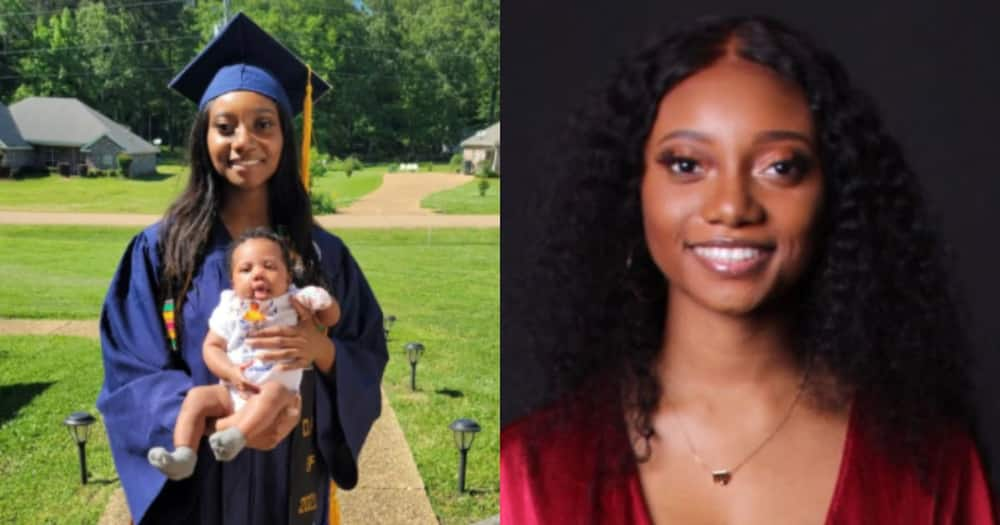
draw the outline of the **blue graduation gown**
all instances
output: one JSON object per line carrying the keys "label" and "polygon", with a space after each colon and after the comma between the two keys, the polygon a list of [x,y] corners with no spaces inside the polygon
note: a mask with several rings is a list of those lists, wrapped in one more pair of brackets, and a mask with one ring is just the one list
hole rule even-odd
{"label": "blue graduation gown", "polygon": [[[208,319],[223,289],[231,287],[224,257],[230,237],[220,222],[215,228],[202,266],[195,275],[183,309],[183,333],[179,335],[180,351],[172,354],[169,349],[160,307],[155,301],[160,269],[156,248],[160,224],[150,226],[131,240],[112,281],[101,314],[100,329],[105,376],[97,406],[103,415],[115,463],[134,520],[137,524],[158,523],[260,525],[286,523],[288,512],[290,437],[268,452],[246,449],[229,463],[216,462],[203,438],[194,476],[178,482],[169,481],[145,459],[152,446],[173,447],[173,427],[184,396],[192,386],[218,383],[202,360],[202,346]],[[334,367],[329,374],[317,373],[315,393],[316,425],[320,464],[328,472],[317,489],[319,523],[326,523],[330,476],[341,488],[350,489],[357,483],[357,459],[367,433],[380,412],[380,383],[387,356],[380,308],[361,271],[341,240],[316,226],[311,234],[321,256],[320,265],[342,310],[342,319],[330,332],[337,351]]]}

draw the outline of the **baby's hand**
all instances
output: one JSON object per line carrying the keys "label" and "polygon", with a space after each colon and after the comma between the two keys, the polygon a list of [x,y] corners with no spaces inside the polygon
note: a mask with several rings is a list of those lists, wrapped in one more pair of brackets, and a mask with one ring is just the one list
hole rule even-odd
{"label": "baby's hand", "polygon": [[248,399],[251,394],[259,393],[260,389],[259,386],[251,382],[244,376],[243,372],[253,364],[253,360],[248,360],[241,364],[232,366],[229,374],[225,381],[235,388],[239,394],[243,399]]}
{"label": "baby's hand", "polygon": [[334,300],[326,290],[320,287],[314,286],[308,286],[299,290],[295,297],[302,304],[314,312],[323,310],[329,307],[333,304]]}

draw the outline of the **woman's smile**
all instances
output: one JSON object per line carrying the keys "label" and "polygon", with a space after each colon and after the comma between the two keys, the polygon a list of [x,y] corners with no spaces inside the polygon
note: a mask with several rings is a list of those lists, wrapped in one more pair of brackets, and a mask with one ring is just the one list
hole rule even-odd
{"label": "woman's smile", "polygon": [[761,272],[769,262],[774,249],[771,245],[747,242],[735,240],[722,239],[696,244],[687,244],[684,249],[707,269],[724,278],[735,279],[750,277]]}

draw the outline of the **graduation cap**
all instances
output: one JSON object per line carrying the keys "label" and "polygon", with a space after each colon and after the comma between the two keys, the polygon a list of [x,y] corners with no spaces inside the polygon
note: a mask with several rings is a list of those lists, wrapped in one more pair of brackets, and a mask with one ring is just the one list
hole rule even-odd
{"label": "graduation cap", "polygon": [[256,92],[272,99],[293,117],[303,112],[302,171],[303,184],[308,188],[308,156],[312,125],[311,115],[312,103],[330,89],[330,85],[317,75],[294,54],[242,13],[238,13],[168,85],[189,99],[197,103],[200,111],[216,97],[229,92],[243,90]]}

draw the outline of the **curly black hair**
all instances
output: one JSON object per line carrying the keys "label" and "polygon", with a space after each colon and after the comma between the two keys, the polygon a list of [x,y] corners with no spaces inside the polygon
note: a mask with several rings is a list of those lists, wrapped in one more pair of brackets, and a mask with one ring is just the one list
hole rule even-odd
{"label": "curly black hair", "polygon": [[969,345],[965,331],[966,316],[950,274],[950,256],[933,226],[916,177],[904,159],[899,144],[888,135],[872,101],[851,84],[841,63],[802,34],[766,16],[706,17],[661,37],[620,63],[609,85],[594,95],[571,120],[556,185],[570,190],[550,199],[533,288],[534,314],[529,329],[531,342],[554,379],[548,396],[573,396],[638,415],[631,422],[634,432],[648,440],[654,433],[650,419],[663,389],[654,371],[663,335],[667,283],[645,247],[639,188],[644,169],[643,150],[662,97],[684,79],[716,62],[732,48],[740,58],[765,66],[799,86],[805,94],[815,125],[826,196],[818,227],[819,243],[810,268],[797,285],[789,312],[796,324],[795,359],[819,368],[836,383],[810,381],[809,392],[829,406],[844,406],[853,399],[864,404],[864,422],[898,459],[919,462],[920,447],[940,431],[971,422],[967,374]]}

